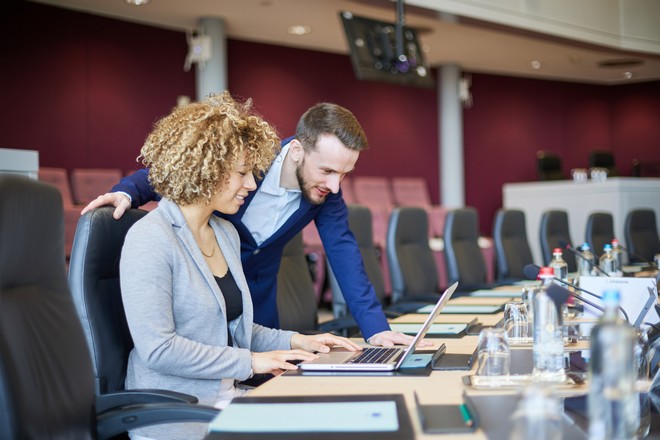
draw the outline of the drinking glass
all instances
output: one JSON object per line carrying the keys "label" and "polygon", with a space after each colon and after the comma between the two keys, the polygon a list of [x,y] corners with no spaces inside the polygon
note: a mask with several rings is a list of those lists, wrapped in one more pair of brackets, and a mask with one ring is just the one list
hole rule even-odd
{"label": "drinking glass", "polygon": [[588,179],[588,170],[584,168],[575,168],[571,170],[571,175],[573,179],[574,182],[579,183],[583,183],[587,181]]}
{"label": "drinking glass", "polygon": [[506,330],[508,339],[510,344],[525,342],[529,339],[529,328],[528,311],[525,302],[521,301],[512,301],[505,304],[504,317],[504,329]]}
{"label": "drinking glass", "polygon": [[482,330],[479,335],[477,351],[478,355],[478,364],[476,376],[508,376],[510,369],[510,348],[506,329],[497,327],[495,328],[487,328]]}

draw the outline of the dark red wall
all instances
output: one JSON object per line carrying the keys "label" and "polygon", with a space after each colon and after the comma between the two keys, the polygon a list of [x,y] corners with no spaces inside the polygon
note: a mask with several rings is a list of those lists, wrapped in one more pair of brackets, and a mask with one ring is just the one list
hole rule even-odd
{"label": "dark red wall", "polygon": [[[0,106],[0,147],[40,150],[40,165],[66,167],[116,167],[126,170],[138,167],[134,160],[154,121],[170,111],[179,95],[195,96],[195,74],[182,71],[187,48],[185,34],[16,0],[5,0],[0,7],[0,83],[4,103]],[[561,154],[565,171],[586,165],[588,151],[593,148],[614,149],[620,175],[629,175],[632,159],[660,161],[660,81],[618,86],[602,86],[477,74],[472,74],[473,107],[464,111],[466,203],[479,209],[482,233],[490,234],[494,211],[501,205],[502,183],[536,180],[535,152],[543,148]],[[372,147],[361,156],[354,175],[426,176],[434,202],[439,200],[437,91],[355,80],[348,56],[230,40],[228,44],[228,87],[235,96],[252,97],[260,113],[275,125],[282,136],[291,135],[302,112],[317,101],[332,101],[352,109],[364,127]]]}

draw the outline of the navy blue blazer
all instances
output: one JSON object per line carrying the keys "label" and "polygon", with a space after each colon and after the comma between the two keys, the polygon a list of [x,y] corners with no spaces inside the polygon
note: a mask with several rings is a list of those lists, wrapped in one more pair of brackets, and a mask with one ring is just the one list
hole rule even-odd
{"label": "navy blue blazer", "polygon": [[[337,194],[329,194],[324,203],[316,206],[301,198],[300,208],[287,220],[283,226],[259,246],[242,221],[242,217],[257,191],[251,191],[238,213],[232,215],[216,214],[230,221],[236,228],[240,236],[243,268],[249,285],[254,307],[254,322],[272,328],[280,328],[276,301],[277,285],[277,276],[284,247],[290,239],[300,232],[307,224],[314,220],[324,246],[325,252],[350,310],[356,320],[365,339],[379,332],[390,329],[373,287],[366,274],[357,243],[348,225],[348,211],[340,190]],[[111,191],[124,191],[132,197],[132,207],[136,208],[150,201],[160,199],[149,184],[147,169],[142,169],[130,176],[124,177]],[[281,143],[285,145],[293,138],[287,138]],[[263,179],[257,182],[259,188]]]}

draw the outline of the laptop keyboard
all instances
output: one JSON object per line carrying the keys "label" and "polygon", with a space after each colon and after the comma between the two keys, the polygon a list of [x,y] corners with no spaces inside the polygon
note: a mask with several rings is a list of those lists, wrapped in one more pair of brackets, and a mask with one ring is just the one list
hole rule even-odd
{"label": "laptop keyboard", "polygon": [[357,356],[348,361],[347,363],[385,363],[391,360],[392,358],[401,353],[401,348],[366,348]]}

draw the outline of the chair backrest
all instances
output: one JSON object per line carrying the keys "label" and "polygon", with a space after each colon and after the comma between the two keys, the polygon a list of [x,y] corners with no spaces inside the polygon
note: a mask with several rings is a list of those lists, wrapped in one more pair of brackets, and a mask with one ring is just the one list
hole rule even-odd
{"label": "chair backrest", "polygon": [[427,183],[425,179],[420,177],[395,177],[391,178],[393,199],[394,203],[399,206],[406,206],[429,207],[432,205]]}
{"label": "chair backrest", "polygon": [[595,167],[604,168],[608,170],[608,176],[613,177],[617,176],[618,174],[615,164],[615,160],[613,151],[608,150],[591,150],[588,155],[588,164],[590,168]]}
{"label": "chair backrest", "polygon": [[105,394],[123,390],[129,353],[134,346],[126,320],[121,294],[119,272],[119,262],[125,237],[130,227],[148,212],[137,209],[128,209],[118,221],[113,218],[114,207],[107,206],[90,211],[80,218],[74,240],[69,269],[69,284],[77,311],[84,330],[92,360],[97,394]]}
{"label": "chair backrest", "polygon": [[655,254],[660,253],[660,241],[659,237],[655,211],[650,209],[635,209],[628,212],[625,222],[624,231],[627,247],[630,252],[629,259],[633,262],[643,262],[642,258],[648,261],[653,261]]}
{"label": "chair backrest", "polygon": [[496,213],[494,221],[493,232],[493,238],[496,256],[497,272],[497,279],[526,278],[523,269],[526,265],[533,263],[533,258],[526,231],[526,223],[524,211],[513,209],[499,209]]}
{"label": "chair backrest", "polygon": [[66,169],[62,168],[40,167],[38,173],[39,181],[45,182],[55,186],[60,191],[64,207],[68,207],[74,205],[68,173]]}
{"label": "chair backrest", "polygon": [[87,204],[99,195],[110,191],[113,186],[119,182],[123,175],[120,169],[109,168],[107,169],[78,168],[72,170],[71,177],[71,182],[75,202],[79,204]]}
{"label": "chair backrest", "polygon": [[565,178],[560,157],[556,153],[546,150],[537,151],[537,167],[538,179],[542,181],[549,180],[561,180]]}
{"label": "chair backrest", "polygon": [[413,207],[400,207],[393,210],[388,223],[386,246],[386,253],[390,271],[392,294],[392,302],[395,303],[416,296],[439,293],[439,279],[435,259],[429,245],[428,228],[428,217],[426,212],[423,208]]}
{"label": "chair backrest", "polygon": [[449,285],[459,280],[462,287],[468,289],[472,286],[483,285],[487,283],[487,268],[479,244],[479,235],[478,212],[473,206],[451,210],[447,213],[444,236],[444,251],[447,270],[447,281]]}
{"label": "chair backrest", "polygon": [[353,187],[352,179],[348,177],[344,177],[341,183],[341,188],[344,201],[347,204],[356,203]]}
{"label": "chair backrest", "polygon": [[[379,260],[379,252],[374,243],[372,229],[372,218],[370,210],[367,207],[353,204],[348,206],[348,219],[349,227],[355,237],[365,268],[368,277],[374,287],[375,292],[382,305],[385,300],[385,282],[381,264]],[[335,317],[338,318],[348,315],[348,311],[346,305],[343,295],[331,267],[328,264],[328,278],[333,297],[333,309]]]}
{"label": "chair backrest", "polygon": [[292,238],[284,249],[277,278],[277,305],[280,324],[280,328],[302,332],[314,330],[318,327],[317,313],[318,309],[314,286],[304,248],[302,232]]}
{"label": "chair backrest", "polygon": [[585,231],[585,240],[590,246],[592,253],[597,256],[603,255],[604,244],[611,244],[613,238],[615,238],[613,220],[613,215],[608,212],[594,212],[588,215]]}
{"label": "chair backrest", "polygon": [[92,368],[82,329],[76,313],[66,279],[66,270],[63,255],[64,237],[63,209],[60,193],[53,186],[14,175],[0,175],[0,439],[78,438],[91,439],[95,428]]}
{"label": "chair backrest", "polygon": [[[569,230],[568,215],[566,211],[562,210],[547,210],[542,213],[540,224],[540,241],[543,263],[545,266],[549,265],[553,255],[554,248],[565,248],[559,244],[565,241],[568,245],[573,246]],[[575,255],[568,255],[565,251],[563,257],[567,264],[569,272],[575,272],[577,269]]]}
{"label": "chair backrest", "polygon": [[378,208],[382,210],[391,210],[395,206],[389,181],[386,177],[367,177],[357,176],[352,178],[353,192],[357,203],[368,207],[373,210],[373,208]]}

